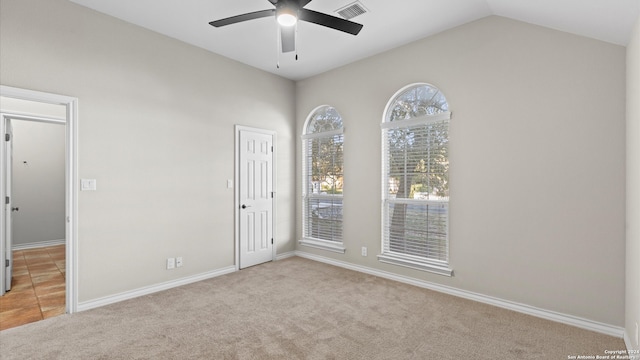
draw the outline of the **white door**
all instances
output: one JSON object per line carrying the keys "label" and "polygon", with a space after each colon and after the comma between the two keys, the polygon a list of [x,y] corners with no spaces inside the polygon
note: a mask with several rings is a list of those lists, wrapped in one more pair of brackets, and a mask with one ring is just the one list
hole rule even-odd
{"label": "white door", "polygon": [[5,177],[4,182],[5,205],[4,218],[2,222],[4,233],[2,237],[2,245],[4,256],[2,260],[2,277],[3,281],[1,294],[11,289],[12,269],[13,264],[12,257],[12,214],[13,210],[12,205],[12,144],[13,138],[10,119],[6,119],[5,124],[5,132],[3,168]]}
{"label": "white door", "polygon": [[244,268],[273,260],[273,135],[249,130],[239,130],[239,162],[238,166],[239,184],[239,194],[238,198],[239,202],[239,268]]}

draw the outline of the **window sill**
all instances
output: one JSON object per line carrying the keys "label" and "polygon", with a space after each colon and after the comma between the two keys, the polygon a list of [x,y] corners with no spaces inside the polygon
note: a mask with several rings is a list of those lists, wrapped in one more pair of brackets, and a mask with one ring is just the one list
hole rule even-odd
{"label": "window sill", "polygon": [[336,243],[327,241],[311,239],[303,239],[298,241],[302,245],[320,249],[334,252],[339,253],[345,253],[346,249],[344,247],[342,243]]}
{"label": "window sill", "polygon": [[420,261],[401,256],[402,255],[388,254],[380,254],[377,259],[381,262],[390,264],[395,265],[402,266],[414,269],[433,273],[450,277],[453,276],[453,269],[450,269],[448,266]]}

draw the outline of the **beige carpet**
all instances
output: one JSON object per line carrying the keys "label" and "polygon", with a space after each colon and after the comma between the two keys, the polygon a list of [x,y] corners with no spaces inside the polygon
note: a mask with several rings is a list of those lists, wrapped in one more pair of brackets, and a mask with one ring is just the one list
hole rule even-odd
{"label": "beige carpet", "polygon": [[58,317],[0,332],[0,359],[334,359],[567,359],[569,355],[603,355],[605,350],[618,350],[626,348],[620,339],[580,329],[388,280],[296,257],[250,268],[231,274],[92,310]]}

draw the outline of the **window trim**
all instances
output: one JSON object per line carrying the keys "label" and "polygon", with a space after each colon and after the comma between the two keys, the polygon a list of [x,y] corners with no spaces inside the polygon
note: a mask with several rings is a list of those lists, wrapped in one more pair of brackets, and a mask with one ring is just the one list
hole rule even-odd
{"label": "window trim", "polygon": [[346,252],[346,248],[342,244],[344,243],[334,243],[330,241],[318,239],[308,238],[303,237],[303,239],[299,240],[299,244],[310,247],[343,254]]}
{"label": "window trim", "polygon": [[404,254],[403,255],[399,255],[392,253],[382,253],[377,256],[379,262],[401,266],[423,271],[434,273],[451,277],[453,274],[453,270],[446,263],[442,264],[439,264],[434,261],[430,261],[419,258],[412,259],[413,256]]}
{"label": "window trim", "polygon": [[[386,142],[386,131],[390,129],[415,127],[443,120],[450,120],[452,113],[447,111],[431,115],[425,115],[406,120],[394,121],[388,121],[388,112],[390,107],[394,104],[398,97],[410,89],[421,86],[430,86],[442,93],[438,87],[427,83],[414,83],[406,86],[397,91],[390,99],[385,107],[381,124],[381,148],[382,152],[381,161],[381,176],[383,185],[381,191],[381,232],[380,253],[377,257],[378,261],[384,263],[442,275],[452,277],[454,272],[450,265],[450,261],[440,261],[433,259],[427,259],[417,256],[406,254],[400,254],[393,252],[385,252],[385,236],[386,232],[385,225],[388,220],[388,215],[386,209],[389,200],[386,187],[383,183],[388,179],[385,171],[388,160],[388,154]],[[449,228],[449,212],[447,212],[447,250],[450,245]],[[401,202],[412,202],[412,199],[397,199]]]}
{"label": "window trim", "polygon": [[319,111],[325,108],[332,108],[337,111],[332,105],[322,105],[313,109],[309,114],[303,126],[303,134],[301,135],[302,143],[302,200],[302,230],[301,239],[297,241],[302,245],[323,250],[339,253],[345,253],[346,249],[342,238],[338,241],[325,240],[316,238],[306,237],[305,231],[306,227],[305,206],[305,199],[329,199],[339,197],[344,200],[343,195],[329,194],[307,194],[307,189],[306,177],[307,173],[306,152],[306,141],[322,138],[327,138],[342,135],[344,145],[344,122],[341,128],[323,132],[307,133],[308,126],[314,115]]}

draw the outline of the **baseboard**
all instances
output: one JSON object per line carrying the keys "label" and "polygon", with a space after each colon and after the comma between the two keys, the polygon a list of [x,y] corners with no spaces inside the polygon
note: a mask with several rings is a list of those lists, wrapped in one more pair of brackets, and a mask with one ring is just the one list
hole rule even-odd
{"label": "baseboard", "polygon": [[628,334],[625,330],[624,335],[624,340],[627,352],[627,354],[631,354],[632,350],[634,354],[639,354],[634,356],[636,357],[631,357],[630,360],[633,360],[640,359],[640,353],[637,353],[640,349],[636,349],[632,344],[633,344],[631,339]]}
{"label": "baseboard", "polygon": [[295,251],[291,251],[286,253],[278,254],[276,257],[276,261],[282,260],[288,258],[296,256],[296,252]]}
{"label": "baseboard", "polygon": [[13,251],[20,250],[34,249],[39,248],[53,246],[61,245],[65,245],[67,240],[63,239],[59,239],[61,240],[52,240],[36,242],[32,243],[22,244],[13,245],[12,248]]}
{"label": "baseboard", "polygon": [[483,303],[541,318],[620,338],[624,337],[624,328],[556,312],[506,300],[430,282],[400,275],[376,269],[349,263],[300,251],[295,251],[296,255],[305,258],[356,271],[424,288]]}
{"label": "baseboard", "polygon": [[92,309],[150,294],[208,279],[213,278],[235,272],[236,270],[235,266],[230,266],[225,268],[220,269],[187,277],[162,283],[137,289],[97,299],[84,302],[78,304],[77,311],[83,311]]}

